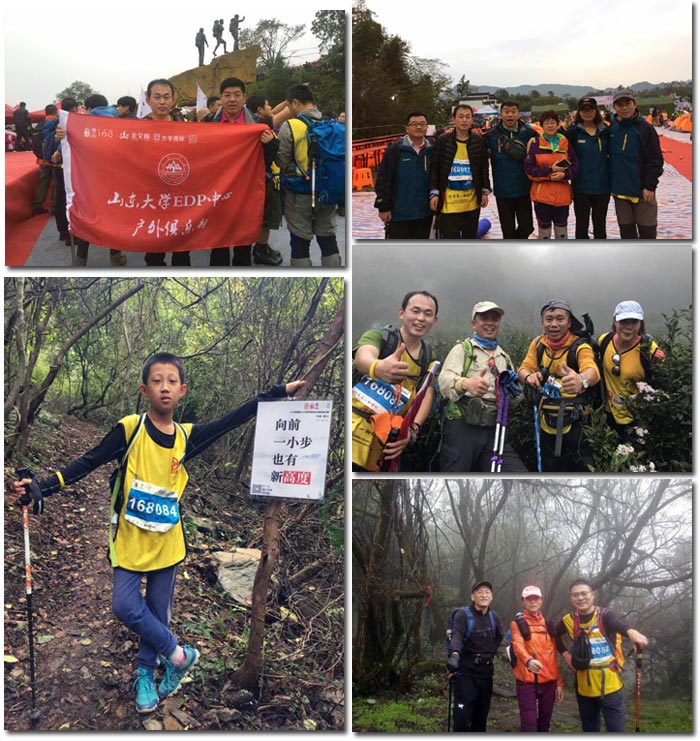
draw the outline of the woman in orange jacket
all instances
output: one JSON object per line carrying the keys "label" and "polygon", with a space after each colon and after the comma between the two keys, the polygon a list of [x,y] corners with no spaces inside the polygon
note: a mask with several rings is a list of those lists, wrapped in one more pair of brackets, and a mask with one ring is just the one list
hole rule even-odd
{"label": "woman in orange jacket", "polygon": [[522,732],[549,732],[555,699],[559,703],[563,698],[563,680],[558,665],[553,626],[541,613],[542,594],[538,586],[526,586],[522,593],[523,613],[519,613],[510,625],[512,651],[518,659],[513,669],[516,680],[516,693],[520,711]]}
{"label": "woman in orange jacket", "polygon": [[572,201],[571,180],[576,176],[578,169],[578,159],[567,138],[559,131],[560,117],[554,110],[544,111],[540,118],[542,134],[537,137],[530,139],[524,164],[525,173],[532,182],[530,196],[533,201],[538,224],[538,239],[550,239],[553,223],[555,239],[568,239],[567,228],[569,206]]}

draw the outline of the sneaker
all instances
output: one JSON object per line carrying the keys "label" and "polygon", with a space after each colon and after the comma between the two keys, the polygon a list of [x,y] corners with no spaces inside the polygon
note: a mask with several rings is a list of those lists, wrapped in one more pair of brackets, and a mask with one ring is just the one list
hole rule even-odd
{"label": "sneaker", "polygon": [[115,267],[123,266],[126,264],[127,260],[126,256],[121,252],[119,252],[110,254],[110,266]]}
{"label": "sneaker", "polygon": [[142,713],[149,713],[156,709],[158,702],[158,694],[156,690],[154,675],[151,669],[141,667],[137,669],[132,687],[132,691],[136,691],[136,697],[135,701],[137,712]]}
{"label": "sneaker", "polygon": [[167,658],[163,656],[161,658],[166,670],[163,678],[158,687],[158,695],[162,700],[173,694],[178,690],[183,679],[190,669],[198,662],[200,655],[199,651],[193,647],[183,646],[185,657],[184,661],[176,666]]}
{"label": "sneaker", "polygon": [[252,254],[254,264],[264,264],[276,266],[281,264],[283,259],[280,252],[270,247],[269,244],[264,244],[256,243],[253,248]]}

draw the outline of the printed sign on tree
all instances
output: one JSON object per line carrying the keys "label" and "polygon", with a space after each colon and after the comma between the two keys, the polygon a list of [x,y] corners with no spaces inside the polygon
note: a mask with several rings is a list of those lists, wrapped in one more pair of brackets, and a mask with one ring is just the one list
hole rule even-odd
{"label": "printed sign on tree", "polygon": [[260,402],[258,406],[251,483],[251,495],[256,496],[320,500],[324,494],[325,480],[332,409],[332,401],[303,399],[280,402]]}

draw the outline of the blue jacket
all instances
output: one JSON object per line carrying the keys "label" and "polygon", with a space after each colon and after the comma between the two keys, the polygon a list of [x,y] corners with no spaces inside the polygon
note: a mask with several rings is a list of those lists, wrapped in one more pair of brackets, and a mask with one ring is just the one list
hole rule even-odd
{"label": "blue jacket", "polygon": [[610,194],[608,160],[608,128],[602,121],[593,135],[588,134],[582,124],[578,123],[568,129],[565,134],[578,158],[579,162],[578,172],[572,181],[573,193],[592,195]]}
{"label": "blue jacket", "polygon": [[429,205],[429,179],[433,150],[432,145],[426,138],[424,147],[418,155],[411,145],[409,137],[405,135],[402,139],[391,143],[387,148],[378,168],[375,189],[377,196],[374,206],[381,212],[391,211],[393,221],[406,221],[426,218],[432,215]]}
{"label": "blue jacket", "polygon": [[59,149],[60,142],[56,142],[54,139],[58,122],[58,117],[52,117],[45,120],[42,130],[42,150],[43,160],[50,164],[53,153]]}
{"label": "blue jacket", "polygon": [[505,146],[509,139],[518,139],[526,146],[530,139],[537,136],[537,132],[527,126],[519,120],[517,133],[507,130],[500,122],[485,133],[484,138],[486,142],[491,163],[494,194],[496,198],[519,198],[529,194],[531,184],[524,170],[523,162],[506,153]]}
{"label": "blue jacket", "polygon": [[653,127],[638,114],[630,119],[620,119],[616,114],[609,128],[609,155],[610,189],[611,194],[641,198],[643,189],[655,191],[663,171],[663,160],[658,135]]}

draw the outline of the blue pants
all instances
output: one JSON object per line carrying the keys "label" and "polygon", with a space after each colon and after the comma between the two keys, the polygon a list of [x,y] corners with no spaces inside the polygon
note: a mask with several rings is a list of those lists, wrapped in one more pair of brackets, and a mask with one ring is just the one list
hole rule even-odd
{"label": "blue pants", "polygon": [[577,699],[583,732],[600,732],[601,728],[600,714],[603,715],[607,732],[625,732],[625,703],[622,689],[610,694],[595,698],[583,696],[577,693]]}
{"label": "blue pants", "polygon": [[[159,662],[159,654],[168,656],[174,652],[178,643],[176,636],[169,630],[172,602],[177,571],[177,565],[168,568],[144,574],[123,569],[118,567],[114,568],[112,606],[115,616],[130,629],[140,636],[137,658],[139,667],[155,669]],[[146,588],[145,599],[141,592],[141,580],[146,576]]]}

